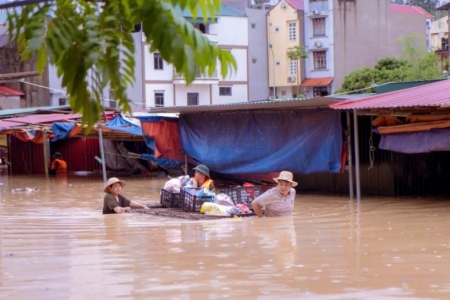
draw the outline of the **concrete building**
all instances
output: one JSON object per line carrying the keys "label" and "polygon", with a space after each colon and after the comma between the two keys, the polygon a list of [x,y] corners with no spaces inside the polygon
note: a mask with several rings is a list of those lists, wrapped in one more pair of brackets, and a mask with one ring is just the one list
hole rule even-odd
{"label": "concrete building", "polygon": [[287,54],[289,50],[296,46],[304,47],[304,23],[303,0],[283,0],[271,8],[267,14],[267,31],[269,52],[268,56],[269,80],[269,85],[271,88],[271,98],[295,98],[297,94],[297,90],[304,78],[305,70],[303,60],[290,60]]}
{"label": "concrete building", "polygon": [[419,7],[405,5],[391,4],[389,0],[381,0],[377,1],[369,0],[304,0],[305,44],[309,54],[305,64],[306,78],[302,83],[304,94],[308,97],[332,94],[341,87],[346,75],[358,69],[365,67],[372,67],[381,59],[387,57],[399,57],[401,53],[401,48],[397,43],[397,39],[409,34],[416,33],[424,37],[426,41],[430,40],[430,27],[432,15]]}
{"label": "concrete building", "polygon": [[[243,101],[249,99],[248,78],[248,23],[247,18],[244,14],[223,6],[216,20],[209,20],[207,24],[203,24],[203,18],[192,20],[195,27],[199,29],[211,42],[216,43],[224,49],[230,50],[236,60],[238,69],[225,78],[221,78],[219,69],[215,70],[212,76],[198,73],[194,81],[188,87],[184,78],[176,72],[173,66],[163,61],[158,52],[150,53],[150,46],[142,41],[143,88],[144,92],[143,102],[146,107],[223,104]],[[186,18],[190,16],[183,13]]]}
{"label": "concrete building", "polygon": [[[444,38],[444,40],[441,39],[441,49],[436,50],[436,54],[440,56],[442,66],[444,71],[447,71],[447,75],[450,70],[449,64],[450,64],[449,60],[450,56],[449,38],[450,26],[450,22],[448,22],[448,17],[447,20],[447,39],[445,40],[445,32],[443,37],[440,38]],[[450,14],[450,2],[446,3],[444,3],[439,7],[436,9],[439,11],[447,11],[447,14]],[[444,23],[442,29],[444,30],[445,25]]]}

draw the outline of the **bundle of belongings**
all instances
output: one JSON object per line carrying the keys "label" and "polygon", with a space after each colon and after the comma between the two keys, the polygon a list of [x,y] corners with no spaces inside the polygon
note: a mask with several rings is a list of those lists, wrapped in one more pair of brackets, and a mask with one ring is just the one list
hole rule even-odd
{"label": "bundle of belongings", "polygon": [[[252,213],[248,205],[242,203],[236,204],[230,196],[224,193],[216,194],[206,188],[197,188],[197,183],[195,179],[191,178],[187,175],[186,175],[168,180],[164,185],[163,189],[172,193],[180,193],[181,189],[190,195],[194,196],[196,197],[185,197],[185,199],[180,199],[180,201],[195,201],[202,198],[202,202],[200,212],[208,215],[227,216],[243,215]],[[194,207],[193,203],[183,203],[183,207]]]}

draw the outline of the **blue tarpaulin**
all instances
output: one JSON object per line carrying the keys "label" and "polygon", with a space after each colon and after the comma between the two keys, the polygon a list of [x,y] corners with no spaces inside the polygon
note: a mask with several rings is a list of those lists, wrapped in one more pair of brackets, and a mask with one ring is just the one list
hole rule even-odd
{"label": "blue tarpaulin", "polygon": [[72,129],[75,125],[75,123],[71,122],[55,122],[51,124],[51,129],[54,135],[53,139],[51,140],[54,141],[69,138]]}
{"label": "blue tarpaulin", "polygon": [[435,151],[450,151],[450,128],[446,128],[444,129],[438,129],[426,131],[413,132],[389,134],[383,134],[380,141],[379,148],[385,150],[393,151],[403,153],[425,153]]}
{"label": "blue tarpaulin", "polygon": [[133,123],[126,120],[119,115],[107,123],[106,127],[113,130],[125,132],[130,133],[134,135],[141,135],[142,137],[142,131],[141,127]]}
{"label": "blue tarpaulin", "polygon": [[342,131],[339,112],[326,110],[297,110],[295,111],[246,111],[211,113],[184,114],[180,115],[180,138],[184,151],[192,158],[207,165],[211,170],[226,174],[255,174],[286,170],[301,174],[306,174],[320,172],[340,172],[340,158],[342,147]]}

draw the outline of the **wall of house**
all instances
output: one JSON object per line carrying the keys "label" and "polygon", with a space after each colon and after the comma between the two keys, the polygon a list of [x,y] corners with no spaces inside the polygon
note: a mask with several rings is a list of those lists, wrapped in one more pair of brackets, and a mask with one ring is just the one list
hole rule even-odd
{"label": "wall of house", "polygon": [[390,12],[390,4],[388,0],[371,0],[349,1],[333,0],[334,36],[334,53],[335,57],[334,62],[335,67],[334,82],[335,89],[339,89],[346,75],[365,66],[372,67],[381,59],[387,57],[398,57],[401,53],[401,47],[396,43],[397,39],[405,35],[413,33],[417,33],[426,38],[426,18],[422,15],[394,13]]}
{"label": "wall of house", "polygon": [[189,86],[184,85],[180,84],[181,85],[175,85],[175,101],[176,105],[181,106],[187,106],[187,93],[199,93],[199,100],[198,105],[208,105],[212,104],[212,95],[211,88],[209,84],[193,84]]}
{"label": "wall of house", "polygon": [[173,81],[166,81],[165,83],[163,82],[150,84],[150,83],[146,84],[145,98],[147,102],[146,102],[145,106],[148,107],[154,107],[155,105],[155,99],[154,94],[157,93],[163,93],[164,95],[164,105],[167,106],[176,106],[177,104],[175,100],[174,93],[174,88],[175,88],[172,82]]}
{"label": "wall of house", "polygon": [[[303,36],[304,27],[303,14],[298,14],[296,10],[285,2],[284,8],[279,4],[271,9],[267,17],[267,21],[268,43],[272,45],[272,48],[269,48],[268,58],[269,80],[269,85],[271,88],[275,84],[276,87],[291,87],[291,89],[299,84],[303,79],[296,75],[295,76],[295,81],[289,81],[288,77],[292,76],[290,73],[290,61],[287,56],[287,50],[291,47],[305,44],[304,43]],[[297,34],[295,42],[289,40],[289,22],[296,22]],[[304,72],[300,72],[300,76],[302,76]],[[277,93],[277,97],[281,97],[281,95]],[[302,69],[300,64],[298,68]]]}
{"label": "wall of house", "polygon": [[[48,89],[40,86],[46,87],[49,83],[49,74],[47,69],[45,69],[42,75],[23,78],[25,82],[13,81],[8,82],[7,85],[15,89],[23,91],[25,94],[24,101],[25,107],[50,106],[50,94]],[[21,58],[17,50],[17,44],[14,42],[5,42],[1,48],[0,46],[1,68],[1,73],[5,74],[10,73],[14,73],[36,71],[36,58],[34,57],[25,61],[21,61]],[[3,27],[0,32],[6,31],[6,27]],[[8,36],[2,35],[2,38],[8,39]]]}
{"label": "wall of house", "polygon": [[21,101],[20,96],[0,96],[0,109],[14,109],[21,108]]}

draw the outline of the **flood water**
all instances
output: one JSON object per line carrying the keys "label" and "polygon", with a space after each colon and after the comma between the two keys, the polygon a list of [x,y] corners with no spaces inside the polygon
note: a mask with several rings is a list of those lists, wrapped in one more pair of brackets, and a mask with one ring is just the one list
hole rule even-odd
{"label": "flood water", "polygon": [[[341,196],[300,194],[296,197],[294,216],[288,217],[259,219],[255,217],[197,221],[165,218],[141,213],[114,215],[102,215],[103,179],[68,175],[66,179],[22,176],[10,177],[3,175],[0,179],[0,299],[326,299],[450,299],[450,202],[445,199],[429,198],[363,198],[360,202]],[[143,203],[159,201],[159,189],[166,180],[148,178],[130,178],[122,193],[129,198]],[[13,192],[12,189],[26,189],[25,191]]]}

